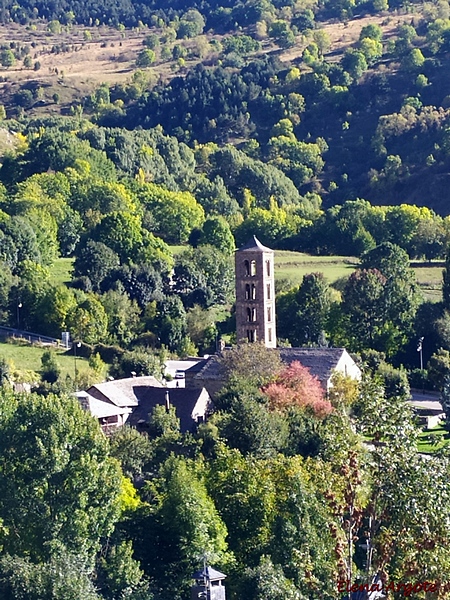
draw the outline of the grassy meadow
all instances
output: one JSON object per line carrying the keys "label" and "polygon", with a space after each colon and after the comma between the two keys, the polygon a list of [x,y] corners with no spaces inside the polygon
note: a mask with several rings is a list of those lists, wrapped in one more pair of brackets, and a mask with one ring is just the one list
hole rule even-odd
{"label": "grassy meadow", "polygon": [[450,442],[449,436],[447,431],[443,426],[438,426],[427,431],[426,429],[419,434],[418,444],[417,444],[419,452],[424,453],[434,453],[448,445]]}
{"label": "grassy meadow", "polygon": [[[359,259],[355,257],[329,256],[312,256],[296,252],[282,251],[275,251],[275,278],[285,290],[288,286],[292,287],[300,284],[304,275],[313,272],[322,272],[330,285],[342,278],[347,278],[358,267]],[[442,277],[443,261],[427,262],[414,261],[412,265],[414,269],[418,283],[423,292],[426,299],[436,302],[441,301]]]}
{"label": "grassy meadow", "polygon": [[358,258],[335,256],[312,256],[302,253],[286,251],[275,251],[275,278],[277,282],[283,280],[292,284],[292,287],[300,284],[304,275],[309,273],[318,272],[322,272],[327,280],[330,284],[341,278],[350,276],[357,266],[358,262]]}
{"label": "grassy meadow", "polygon": [[58,258],[55,262],[50,269],[50,277],[52,285],[57,286],[68,284],[71,280],[72,276],[73,262],[74,262],[72,258]]}
{"label": "grassy meadow", "polygon": [[[39,372],[41,368],[41,357],[48,347],[34,344],[33,345],[27,344],[21,340],[14,343],[7,341],[0,342],[0,358],[7,360],[14,368],[20,371],[32,371]],[[74,378],[75,365],[74,356],[65,354],[66,350],[62,348],[55,350],[57,357],[57,361],[61,369],[61,373],[63,377],[69,375]],[[88,369],[88,361],[81,357],[77,359],[77,370],[81,373]]]}

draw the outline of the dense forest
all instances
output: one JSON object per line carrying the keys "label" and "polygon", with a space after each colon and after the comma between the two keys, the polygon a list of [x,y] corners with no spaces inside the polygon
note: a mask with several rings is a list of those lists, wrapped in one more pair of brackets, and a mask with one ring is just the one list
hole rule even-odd
{"label": "dense forest", "polygon": [[[0,120],[0,324],[57,338],[67,330],[74,342],[75,377],[62,375],[55,352],[45,350],[40,372],[17,367],[0,355],[0,597],[10,600],[187,600],[193,572],[206,561],[225,574],[229,600],[336,600],[343,597],[339,581],[366,583],[377,573],[394,599],[412,594],[424,600],[449,597],[450,272],[450,114],[449,73],[450,6],[447,1],[420,4],[382,0],[311,0],[87,2],[4,1],[0,12]],[[287,279],[276,280],[279,346],[346,347],[364,371],[361,383],[336,375],[328,394],[300,363],[285,364],[260,344],[236,344],[233,251],[254,236],[273,249],[352,258],[354,265],[348,276],[331,282],[320,272],[310,272],[297,286]],[[186,434],[173,407],[157,407],[148,417],[148,435],[124,426],[107,437],[72,394],[106,378],[152,375],[162,380],[166,359],[215,353],[222,340],[230,348],[216,359],[223,384],[208,420]],[[423,435],[408,403],[411,387],[439,392],[446,421],[423,451]],[[85,52],[109,52],[117,69],[100,83],[78,78],[73,66]],[[433,301],[423,295],[412,266],[424,260],[443,269],[441,296]],[[68,280],[55,281],[55,266],[70,264]],[[77,374],[76,351],[90,366]],[[25,382],[33,388],[29,394],[12,391]],[[63,70],[63,56],[74,62]]]}

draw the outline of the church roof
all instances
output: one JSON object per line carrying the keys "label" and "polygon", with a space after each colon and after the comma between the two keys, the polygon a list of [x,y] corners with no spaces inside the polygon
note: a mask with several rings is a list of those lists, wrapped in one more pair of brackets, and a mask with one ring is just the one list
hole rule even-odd
{"label": "church roof", "polygon": [[274,251],[271,249],[263,245],[256,237],[257,236],[252,236],[252,238],[243,246],[236,251],[240,252],[245,251],[249,251],[256,252],[254,251],[265,252],[269,252],[273,253]]}
{"label": "church roof", "polygon": [[209,566],[207,566],[202,569],[194,573],[192,577],[193,579],[198,580],[202,579],[206,577],[206,579],[210,580],[225,579],[226,575],[216,570]]}
{"label": "church roof", "polygon": [[[299,361],[304,367],[308,368],[311,374],[317,377],[324,388],[327,388],[327,383],[333,373],[343,355],[347,351],[343,348],[332,348],[326,347],[322,348],[308,347],[282,347],[272,350],[278,352],[283,363],[290,364],[294,361]],[[199,363],[196,367],[194,378],[202,381],[213,380],[221,380],[223,376],[220,367],[219,357],[216,355],[212,355],[202,363]]]}
{"label": "church roof", "polygon": [[326,347],[322,348],[308,347],[283,347],[278,349],[281,360],[285,363],[290,364],[294,361],[300,362],[304,367],[308,368],[311,374],[317,377],[322,385],[326,387],[327,380],[328,381],[342,356],[345,351],[343,348],[330,348]]}

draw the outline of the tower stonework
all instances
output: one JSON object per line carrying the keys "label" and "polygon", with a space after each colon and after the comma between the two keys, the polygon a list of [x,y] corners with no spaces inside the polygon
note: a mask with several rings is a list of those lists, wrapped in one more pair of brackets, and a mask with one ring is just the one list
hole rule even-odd
{"label": "tower stonework", "polygon": [[274,272],[274,251],[261,244],[254,235],[249,242],[235,252],[236,302],[236,320],[237,342],[244,340],[251,342],[259,341],[264,343],[267,348],[276,348],[275,301]]}

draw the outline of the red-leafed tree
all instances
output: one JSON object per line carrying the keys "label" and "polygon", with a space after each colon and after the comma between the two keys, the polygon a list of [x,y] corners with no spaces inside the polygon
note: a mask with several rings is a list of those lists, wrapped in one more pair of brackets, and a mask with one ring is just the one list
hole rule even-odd
{"label": "red-leafed tree", "polygon": [[309,408],[317,418],[323,418],[332,412],[333,408],[330,402],[325,399],[324,392],[318,379],[310,373],[308,369],[302,365],[299,361],[295,361],[286,367],[275,377],[273,381],[263,387],[262,390],[269,400],[269,405],[272,410],[283,410],[291,406],[295,406]]}

